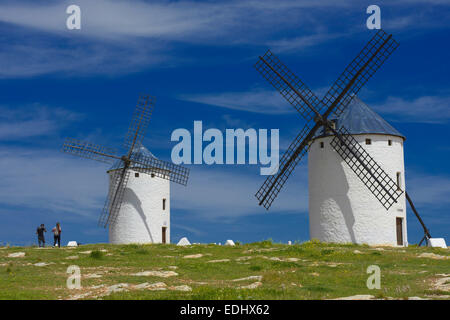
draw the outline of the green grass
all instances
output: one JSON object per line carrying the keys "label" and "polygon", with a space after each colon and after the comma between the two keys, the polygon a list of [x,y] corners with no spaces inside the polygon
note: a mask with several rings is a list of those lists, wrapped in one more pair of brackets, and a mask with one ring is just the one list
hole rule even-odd
{"label": "green grass", "polygon": [[[450,259],[434,259],[417,257],[425,251],[449,257],[448,250],[413,246],[406,248],[385,248],[379,251],[374,248],[349,244],[327,244],[314,241],[291,245],[277,244],[270,240],[231,247],[212,245],[194,245],[186,247],[171,245],[110,245],[106,244],[84,245],[77,248],[56,248],[40,249],[32,247],[0,248],[0,299],[68,299],[78,294],[86,294],[85,299],[96,299],[99,291],[92,288],[100,285],[109,286],[121,283],[129,283],[129,290],[105,295],[101,299],[327,299],[362,294],[369,294],[381,299],[389,298],[404,299],[413,296],[448,299],[449,292],[435,289],[432,283],[450,271]],[[145,282],[151,283],[164,282],[171,290],[175,286],[187,285],[193,289],[187,292],[168,290],[163,291],[137,290],[131,287]],[[365,284],[369,275],[366,271],[369,265],[378,265],[381,269],[381,289],[369,290]],[[69,275],[66,271],[71,264],[80,267],[82,289],[69,290],[65,284]],[[145,271],[171,271],[175,271],[179,275],[167,278],[152,276],[133,276],[134,273]],[[240,289],[237,287],[248,285],[258,280],[233,281],[231,280],[255,275],[262,276],[262,285],[255,289]],[[27,256],[20,258],[8,258],[8,253],[25,252]],[[183,256],[202,253],[200,258],[187,259]],[[228,259],[231,261],[212,263],[207,261]],[[42,267],[34,266],[39,262],[50,264]],[[76,255],[79,259],[65,259]],[[355,249],[362,253],[354,253]]]}

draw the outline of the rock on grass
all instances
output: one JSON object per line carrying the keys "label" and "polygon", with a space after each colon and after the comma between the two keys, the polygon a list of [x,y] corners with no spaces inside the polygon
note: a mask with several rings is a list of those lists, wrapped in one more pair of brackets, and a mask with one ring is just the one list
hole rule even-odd
{"label": "rock on grass", "polygon": [[170,290],[183,291],[185,292],[192,291],[192,288],[190,286],[186,285],[181,285],[179,286],[175,286],[169,287]]}
{"label": "rock on grass", "polygon": [[26,253],[25,255],[25,252],[17,252],[13,253],[8,254],[8,256],[6,257],[11,258],[16,258],[25,257]]}
{"label": "rock on grass", "polygon": [[445,256],[432,253],[423,253],[418,256],[419,258],[423,258],[440,259],[450,259],[450,256]]}
{"label": "rock on grass", "polygon": [[203,254],[194,254],[192,255],[187,255],[182,258],[186,258],[191,259],[194,258],[198,258],[203,257]]}
{"label": "rock on grass", "polygon": [[370,300],[375,298],[375,296],[371,295],[352,295],[354,296],[342,297],[341,297],[333,299],[331,300]]}
{"label": "rock on grass", "polygon": [[144,272],[140,272],[130,275],[137,276],[153,276],[166,278],[169,277],[176,276],[179,274],[173,271],[142,271]]}
{"label": "rock on grass", "polygon": [[258,281],[259,282],[255,282],[249,285],[241,286],[237,288],[241,289],[255,289],[261,286],[262,284],[262,283]]}
{"label": "rock on grass", "polygon": [[231,281],[237,282],[239,281],[254,280],[260,281],[262,280],[262,276],[258,275],[256,276],[250,276],[243,278],[235,279]]}

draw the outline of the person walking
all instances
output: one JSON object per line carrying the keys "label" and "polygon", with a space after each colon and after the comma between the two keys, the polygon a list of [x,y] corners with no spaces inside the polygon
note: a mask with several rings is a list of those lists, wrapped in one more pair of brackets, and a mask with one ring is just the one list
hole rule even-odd
{"label": "person walking", "polygon": [[38,236],[38,243],[39,247],[45,247],[45,239],[44,232],[48,232],[47,231],[45,228],[44,224],[41,224],[37,229],[36,233]]}
{"label": "person walking", "polygon": [[57,222],[55,227],[52,230],[52,231],[54,235],[54,248],[56,245],[56,243],[58,243],[58,247],[60,247],[61,237],[61,229],[60,224],[61,223]]}

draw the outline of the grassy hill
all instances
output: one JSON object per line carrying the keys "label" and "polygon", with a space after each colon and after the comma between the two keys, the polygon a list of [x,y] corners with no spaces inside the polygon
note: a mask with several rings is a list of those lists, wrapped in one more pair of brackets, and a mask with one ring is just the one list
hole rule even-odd
{"label": "grassy hill", "polygon": [[[329,244],[314,242],[290,245],[275,244],[270,241],[261,242],[230,247],[214,245],[194,245],[186,247],[171,245],[110,245],[106,244],[86,245],[75,248],[46,248],[24,247],[0,248],[0,299],[328,299],[360,295],[370,295],[379,299],[405,299],[416,297],[431,299],[450,299],[450,255],[447,249],[418,247],[398,248]],[[366,269],[371,265],[378,265],[381,270],[381,289],[367,289],[366,282],[369,276]],[[66,283],[69,276],[66,269],[72,264],[80,267],[82,289],[68,289]]]}

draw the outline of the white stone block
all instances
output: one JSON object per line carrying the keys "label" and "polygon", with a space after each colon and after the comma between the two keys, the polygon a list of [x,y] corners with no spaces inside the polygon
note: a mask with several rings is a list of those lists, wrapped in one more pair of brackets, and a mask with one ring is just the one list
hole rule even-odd
{"label": "white stone block", "polygon": [[228,246],[235,246],[235,244],[233,240],[226,240],[226,241],[225,245]]}
{"label": "white stone block", "polygon": [[181,238],[179,242],[176,244],[179,246],[184,246],[191,245],[191,244],[187,238],[186,237],[182,237],[184,238]]}
{"label": "white stone block", "polygon": [[69,241],[67,245],[67,247],[77,247],[78,245],[76,241]]}
{"label": "white stone block", "polygon": [[433,247],[447,248],[446,242],[444,238],[430,238],[428,241],[428,246]]}

